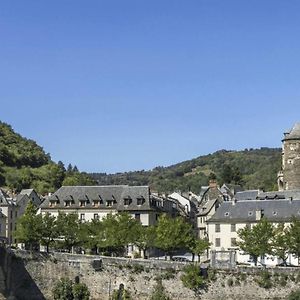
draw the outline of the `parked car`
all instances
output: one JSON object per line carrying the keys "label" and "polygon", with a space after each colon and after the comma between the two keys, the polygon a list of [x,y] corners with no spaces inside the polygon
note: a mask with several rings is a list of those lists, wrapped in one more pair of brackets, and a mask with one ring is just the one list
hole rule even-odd
{"label": "parked car", "polygon": [[288,262],[285,263],[283,262],[278,264],[277,263],[276,267],[297,267],[297,266],[292,264]]}
{"label": "parked car", "polygon": [[191,258],[185,256],[181,256],[177,255],[179,256],[174,256],[171,258],[173,261],[186,262],[190,262],[192,261]]}

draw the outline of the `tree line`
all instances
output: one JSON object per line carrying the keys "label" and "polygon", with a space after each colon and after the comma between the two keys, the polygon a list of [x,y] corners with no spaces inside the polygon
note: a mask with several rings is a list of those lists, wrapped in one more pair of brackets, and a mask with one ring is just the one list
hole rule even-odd
{"label": "tree line", "polygon": [[37,214],[37,209],[30,201],[24,214],[18,219],[15,237],[18,242],[24,243],[31,249],[39,245],[45,246],[47,253],[51,247],[57,250],[65,250],[70,252],[75,248],[79,248],[83,250],[98,254],[100,253],[110,255],[122,256],[126,255],[127,245],[135,245],[139,251],[139,255],[145,256],[147,250],[154,247],[162,250],[167,255],[172,255],[176,250],[185,249],[200,257],[210,246],[207,240],[197,238],[191,225],[184,218],[180,217],[172,218],[165,214],[160,216],[156,226],[143,226],[140,221],[134,218],[127,213],[109,214],[100,220],[94,218],[92,221],[84,222],[78,218],[78,214],[74,213],[59,213],[57,217],[53,216],[48,213],[44,214]]}
{"label": "tree line", "polygon": [[298,258],[298,263],[299,265],[300,251],[300,222],[297,218],[293,217],[290,224],[287,227],[283,222],[275,225],[270,222],[265,218],[262,218],[254,227],[246,226],[238,231],[239,240],[237,244],[244,252],[249,254],[253,259],[255,264],[257,264],[258,258],[268,255],[272,255],[281,259],[285,266],[287,263],[288,255],[292,254]]}

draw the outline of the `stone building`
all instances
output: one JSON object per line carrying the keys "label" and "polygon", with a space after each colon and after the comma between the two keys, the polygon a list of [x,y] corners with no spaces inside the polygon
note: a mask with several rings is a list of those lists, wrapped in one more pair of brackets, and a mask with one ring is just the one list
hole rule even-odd
{"label": "stone building", "polygon": [[[293,200],[293,197],[289,197],[291,192],[276,194],[270,193],[262,194],[255,200],[244,200],[238,201],[234,200],[225,202],[222,203],[214,215],[208,220],[207,219],[209,240],[211,243],[211,249],[219,251],[222,250],[236,250],[237,258],[237,262],[246,262],[250,259],[249,255],[245,255],[236,245],[238,238],[238,230],[247,226],[251,227],[255,225],[264,217],[274,225],[282,223],[288,226],[294,216],[299,217],[300,215],[300,200]],[[269,257],[265,257],[263,262],[269,265],[274,265],[281,262],[280,260],[275,257]],[[293,264],[298,264],[297,259],[289,253],[287,261]]]}
{"label": "stone building", "polygon": [[300,123],[296,123],[292,129],[288,132],[284,133],[284,137],[282,141],[282,170],[278,174],[278,187],[279,191],[286,190],[291,190],[300,189]]}
{"label": "stone building", "polygon": [[59,212],[66,213],[77,213],[80,221],[90,221],[93,219],[101,219],[109,213],[128,212],[132,217],[141,221],[142,225],[148,226],[156,224],[158,218],[161,213],[175,214],[176,212],[172,201],[152,195],[148,186],[109,185],[107,186],[63,186],[45,200],[40,206],[41,213],[44,214],[48,212],[52,215],[57,216]]}
{"label": "stone building", "polygon": [[10,197],[4,190],[0,189],[0,240],[5,242],[10,245],[16,242],[14,238],[14,231],[16,230],[16,226],[18,218],[24,214],[27,205],[31,201],[37,208],[41,204],[41,200],[36,192],[32,189],[22,190],[19,194],[14,197]]}

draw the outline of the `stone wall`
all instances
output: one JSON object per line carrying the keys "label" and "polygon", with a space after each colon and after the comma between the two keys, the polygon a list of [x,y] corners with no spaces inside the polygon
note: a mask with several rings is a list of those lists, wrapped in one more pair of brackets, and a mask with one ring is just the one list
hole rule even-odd
{"label": "stone wall", "polygon": [[[148,300],[159,275],[171,299],[199,299],[216,300],[222,299],[235,300],[280,299],[284,299],[291,291],[296,289],[300,281],[297,270],[287,269],[272,270],[272,286],[268,289],[259,286],[260,277],[257,269],[246,268],[238,271],[219,271],[212,276],[206,290],[202,291],[201,295],[197,295],[192,291],[184,287],[180,279],[181,274],[184,263],[180,263],[151,260],[136,260],[101,257],[102,265],[98,256],[92,256],[61,254],[29,254],[25,252],[16,252],[17,258],[11,260],[11,270],[14,275],[10,289],[10,294],[15,295],[15,299],[52,299],[52,288],[61,277],[67,277],[73,280],[78,276],[81,282],[86,283],[91,291],[92,299],[103,300],[108,299],[114,289],[118,288],[121,283],[130,291],[133,299]],[[284,282],[279,280],[285,276],[287,278]],[[293,277],[288,277],[293,273]]]}

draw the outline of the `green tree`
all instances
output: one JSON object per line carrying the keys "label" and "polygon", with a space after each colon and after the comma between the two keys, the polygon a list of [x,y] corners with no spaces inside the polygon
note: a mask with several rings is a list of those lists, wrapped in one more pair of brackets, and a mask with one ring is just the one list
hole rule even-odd
{"label": "green tree", "polygon": [[46,214],[42,216],[41,223],[41,236],[40,240],[42,245],[45,246],[46,246],[46,251],[49,252],[49,247],[53,242],[54,244],[55,239],[58,238],[58,230],[56,218],[49,213],[46,213]]}
{"label": "green tree", "polygon": [[298,260],[298,264],[299,264],[300,256],[300,220],[299,220],[295,217],[294,216],[288,230],[288,244],[289,252],[297,256]]}
{"label": "green tree", "polygon": [[26,244],[29,245],[30,250],[32,250],[35,245],[36,247],[39,243],[41,238],[41,227],[42,219],[41,215],[37,215],[37,207],[30,201],[26,207],[24,215],[19,218],[17,222],[17,227],[15,233],[14,231],[15,237],[18,241]]}
{"label": "green tree", "polygon": [[125,250],[125,246],[129,244],[134,244],[137,236],[140,224],[137,220],[133,218],[127,213],[120,213],[115,215],[109,214],[102,220],[103,231],[103,235],[101,235],[103,246],[111,249],[119,254],[124,254]]}
{"label": "green tree", "polygon": [[62,213],[59,213],[56,221],[57,223],[58,233],[59,235],[63,240],[60,245],[62,248],[66,248],[70,252],[72,251],[73,247],[78,246],[82,243],[79,239],[80,223],[78,219],[78,215],[75,213],[66,214]]}
{"label": "green tree", "polygon": [[190,245],[193,238],[192,230],[192,226],[188,223],[181,217],[172,218],[165,214],[164,214],[159,218],[156,230],[156,239],[155,243],[157,247],[163,250],[167,254],[171,255],[174,250],[182,248],[186,248]]}
{"label": "green tree", "polygon": [[286,264],[287,256],[288,256],[289,244],[289,230],[285,227],[283,223],[279,224],[278,225],[278,226],[274,228],[274,235],[273,235],[271,240],[272,250],[272,254],[282,259],[283,263]]}
{"label": "green tree", "polygon": [[266,218],[262,218],[257,224],[250,229],[249,227],[245,227],[239,230],[238,233],[240,240],[237,244],[243,251],[253,257],[256,266],[258,257],[262,257],[268,254],[272,254],[272,247],[271,240],[274,235],[274,227]]}
{"label": "green tree", "polygon": [[156,228],[153,226],[142,226],[142,224],[138,224],[137,229],[136,227],[137,234],[135,238],[134,244],[137,246],[142,253],[142,256],[145,257],[146,250],[155,245],[156,232]]}
{"label": "green tree", "polygon": [[200,256],[204,254],[209,248],[210,247],[210,243],[209,243],[208,239],[202,239],[194,238],[191,243],[191,244],[189,248],[193,254],[198,256],[198,262],[200,262]]}

